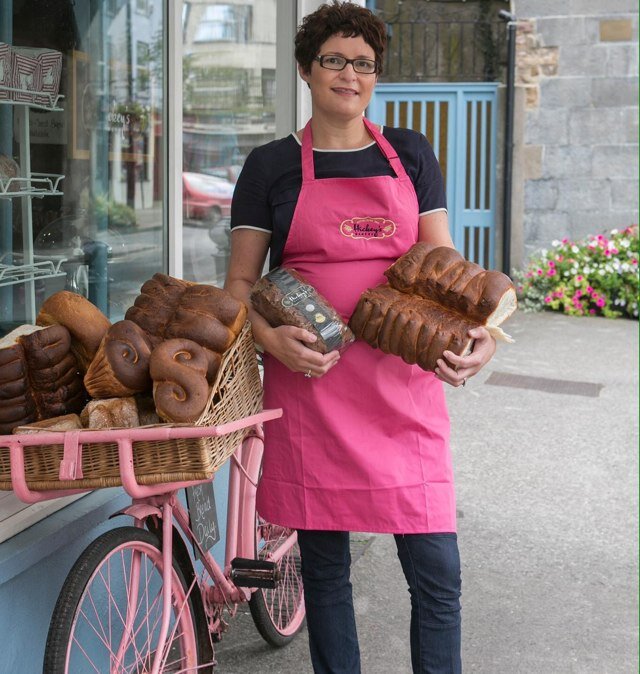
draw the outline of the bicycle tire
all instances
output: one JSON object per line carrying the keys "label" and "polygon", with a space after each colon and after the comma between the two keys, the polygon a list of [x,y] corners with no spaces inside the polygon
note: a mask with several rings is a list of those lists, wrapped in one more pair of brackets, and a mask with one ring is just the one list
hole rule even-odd
{"label": "bicycle tire", "polygon": [[[148,531],[133,527],[121,527],[106,532],[90,544],[80,556],[69,573],[58,598],[51,621],[45,651],[43,674],[83,674],[87,672],[128,672],[149,671],[155,652],[162,612],[162,552],[158,537]],[[197,628],[200,620],[206,619],[192,599],[179,564],[173,560],[173,579],[172,613],[163,665],[161,671],[165,673],[195,669],[201,652]],[[129,613],[128,595],[133,596],[137,586],[134,612]]]}
{"label": "bicycle tire", "polygon": [[[249,602],[250,611],[257,630],[266,642],[277,648],[287,645],[303,627],[305,619],[305,612],[302,580],[300,568],[300,553],[297,541],[283,556],[277,564],[281,579],[276,588],[272,589],[259,588],[254,591]],[[256,515],[256,559],[266,559],[291,534],[292,530],[268,523]]]}

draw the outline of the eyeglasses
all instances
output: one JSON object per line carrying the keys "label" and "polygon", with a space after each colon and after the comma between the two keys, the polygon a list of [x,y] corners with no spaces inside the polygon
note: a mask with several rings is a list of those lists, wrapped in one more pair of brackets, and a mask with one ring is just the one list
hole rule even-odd
{"label": "eyeglasses", "polygon": [[327,69],[338,71],[343,70],[348,64],[352,65],[354,72],[362,74],[375,74],[378,70],[378,64],[373,60],[363,58],[353,59],[348,59],[342,56],[334,55],[325,55],[323,56],[316,56],[314,60],[319,62],[320,66]]}

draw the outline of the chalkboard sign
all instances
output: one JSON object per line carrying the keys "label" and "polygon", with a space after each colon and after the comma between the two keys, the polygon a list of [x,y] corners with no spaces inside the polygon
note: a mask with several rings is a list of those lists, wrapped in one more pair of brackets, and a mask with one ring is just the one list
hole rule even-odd
{"label": "chalkboard sign", "polygon": [[[190,528],[204,551],[209,550],[220,538],[213,486],[213,482],[209,481],[186,489]],[[197,557],[201,556],[194,544],[194,552]]]}

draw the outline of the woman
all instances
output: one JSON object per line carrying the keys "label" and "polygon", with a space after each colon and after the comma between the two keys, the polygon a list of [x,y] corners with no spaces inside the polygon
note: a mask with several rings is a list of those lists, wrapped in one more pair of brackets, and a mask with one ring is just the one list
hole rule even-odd
{"label": "woman", "polygon": [[[414,673],[460,672],[460,576],[447,413],[441,381],[460,387],[494,355],[495,342],[482,327],[471,332],[476,341],[473,353],[463,358],[447,352],[433,375],[358,341],[341,353],[319,354],[306,346],[316,339],[309,331],[289,326],[274,328],[250,309],[255,341],[265,351],[265,407],[283,407],[283,419],[267,424],[263,473],[258,492],[258,510],[265,519],[298,530],[312,664],[316,673],[360,672],[360,661],[349,575],[349,531],[393,532],[411,596],[411,656]],[[299,74],[311,90],[312,118],[303,130],[254,150],[248,157],[236,187],[232,209],[232,247],[227,288],[249,304],[250,289],[261,274],[268,251],[271,265],[295,268],[348,320],[362,291],[384,281],[383,271],[417,241],[451,247],[441,173],[425,136],[409,130],[376,127],[363,117],[381,68],[386,38],[384,24],[371,12],[353,3],[333,1],[304,18],[295,40]],[[342,235],[340,223],[355,217],[392,219],[396,226],[393,236],[371,238]]]}

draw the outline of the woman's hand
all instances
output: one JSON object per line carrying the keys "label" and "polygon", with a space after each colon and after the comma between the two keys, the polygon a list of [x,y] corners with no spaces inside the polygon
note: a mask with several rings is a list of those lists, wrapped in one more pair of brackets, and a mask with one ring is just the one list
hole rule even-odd
{"label": "woman's hand", "polygon": [[300,372],[312,377],[320,377],[327,373],[339,360],[340,356],[339,351],[333,351],[323,355],[309,348],[306,344],[314,343],[317,339],[314,334],[302,328],[284,325],[270,330],[263,337],[262,341],[264,350],[276,358],[288,368],[294,372]]}
{"label": "woman's hand", "polygon": [[468,378],[478,373],[492,358],[496,349],[496,344],[494,339],[484,327],[478,327],[469,331],[469,336],[475,339],[472,353],[463,357],[457,355],[449,351],[445,351],[442,358],[438,360],[435,372],[437,378],[455,387],[463,386]]}

